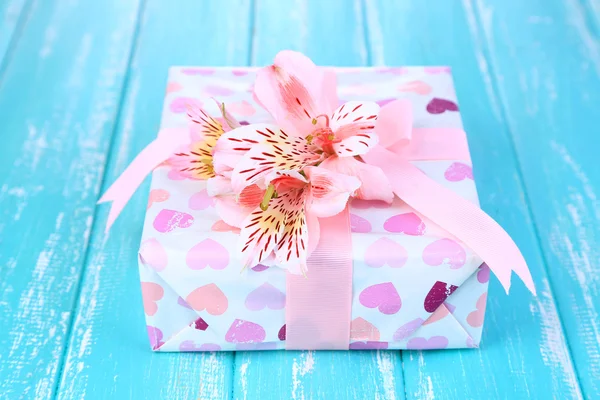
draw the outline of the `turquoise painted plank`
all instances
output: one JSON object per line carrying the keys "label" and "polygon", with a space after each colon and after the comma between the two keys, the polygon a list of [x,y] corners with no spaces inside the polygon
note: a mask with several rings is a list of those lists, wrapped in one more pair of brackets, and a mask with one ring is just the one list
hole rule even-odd
{"label": "turquoise painted plank", "polygon": [[[517,95],[519,82],[516,75],[527,72],[528,60],[521,62],[505,55],[503,60],[511,60],[501,75],[493,74],[488,56],[490,49],[484,32],[478,21],[488,21],[489,13],[478,13],[471,1],[464,1],[462,7],[454,2],[439,1],[432,4],[419,1],[396,2],[381,0],[367,3],[368,34],[373,62],[378,65],[452,65],[462,116],[468,136],[482,208],[500,222],[516,241],[527,259],[538,289],[539,297],[533,298],[515,276],[510,296],[506,296],[496,280],[492,280],[481,349],[471,350],[423,352],[403,352],[403,362],[407,398],[453,399],[458,398],[578,398],[582,396],[561,324],[566,311],[558,313],[555,303],[555,293],[551,287],[529,208],[538,209],[536,202],[531,202],[524,191],[520,160],[516,159],[510,135],[521,120],[507,121],[505,102],[498,96],[498,84],[505,85],[506,90]],[[500,21],[511,21],[519,19],[517,2],[509,2]],[[532,143],[528,151],[522,154],[531,158],[530,169],[538,169],[539,157]],[[533,124],[524,126],[523,138],[534,128]],[[515,26],[511,28],[516,37],[523,32]],[[550,38],[544,38],[543,45],[550,44]],[[505,76],[510,69],[511,79]]]}
{"label": "turquoise painted plank", "polygon": [[12,43],[16,42],[18,36],[18,32],[19,21],[24,19],[25,15],[27,12],[27,0],[4,0],[0,5],[0,74],[1,72],[5,61],[4,59]]}
{"label": "turquoise painted plank", "polygon": [[[137,264],[137,256],[147,201],[149,180],[136,193],[106,237],[104,231],[108,210],[108,205],[100,205],[95,219],[84,277],[60,386],[58,399],[91,397],[102,399],[183,399],[187,398],[226,399],[231,396],[233,353],[152,353],[146,331]],[[169,67],[173,65],[246,65],[249,58],[250,20],[250,3],[244,0],[212,1],[178,1],[175,6],[172,2],[149,0],[146,4],[109,162],[104,180],[103,191],[111,184],[137,154],[156,136],[159,126]]]}
{"label": "turquoise painted plank", "polygon": [[580,1],[528,1],[508,6],[504,1],[479,1],[475,9],[488,47],[492,76],[498,82],[498,94],[505,110],[507,124],[512,134],[539,236],[547,263],[551,283],[584,395],[592,398],[600,393],[600,228],[600,169],[598,165],[597,148],[600,143],[597,106],[600,102],[600,16],[589,10],[599,11],[598,1],[588,1],[594,8],[585,8]]}
{"label": "turquoise painted plank", "polygon": [[35,1],[4,75],[0,95],[0,120],[2,124],[2,144],[0,152],[0,324],[3,333],[0,337],[0,387],[5,398],[51,398],[59,371],[76,296],[97,197],[125,73],[139,4],[134,1],[75,2],[67,1]]}
{"label": "turquoise painted plank", "polygon": [[[368,398],[385,399],[404,399],[400,353],[396,351],[355,351],[351,352],[313,351],[272,352],[236,352],[234,376],[234,399],[364,399]],[[334,1],[260,1],[256,5],[256,17],[252,60],[257,65],[269,65],[279,50],[290,49],[302,51],[320,65],[362,66],[368,62],[363,29],[362,8],[360,2]]]}

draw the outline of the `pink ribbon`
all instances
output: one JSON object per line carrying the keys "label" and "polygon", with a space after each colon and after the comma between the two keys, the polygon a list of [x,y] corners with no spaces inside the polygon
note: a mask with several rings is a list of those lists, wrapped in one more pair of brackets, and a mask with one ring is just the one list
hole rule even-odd
{"label": "pink ribbon", "polygon": [[126,169],[113,184],[109,188],[100,199],[98,203],[112,201],[105,231],[108,232],[110,228],[122,210],[136,190],[146,177],[154,168],[174,154],[177,149],[183,145],[190,142],[190,138],[187,129],[175,128],[166,128],[160,130],[156,139],[143,149]]}

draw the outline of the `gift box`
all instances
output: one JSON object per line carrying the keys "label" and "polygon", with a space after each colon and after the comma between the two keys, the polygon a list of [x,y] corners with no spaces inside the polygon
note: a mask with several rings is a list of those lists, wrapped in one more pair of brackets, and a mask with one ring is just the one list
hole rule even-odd
{"label": "gift box", "polygon": [[[223,221],[206,189],[206,181],[189,179],[167,162],[154,169],[139,256],[139,266],[147,327],[152,349],[158,351],[274,350],[287,348],[290,297],[289,272],[276,267],[259,264],[244,269],[238,247],[239,229]],[[476,347],[480,344],[490,270],[468,245],[396,196],[392,203],[354,199],[349,203],[352,272],[349,284],[348,349],[434,349]],[[446,67],[404,67],[400,68],[336,68],[337,90],[341,104],[352,100],[373,101],[383,106],[398,98],[408,100],[412,106],[414,128],[463,129],[450,69]],[[186,109],[190,104],[203,108],[209,114],[217,116],[223,112],[211,97],[218,98],[243,125],[272,120],[271,116],[257,103],[252,93],[256,68],[218,68],[174,67],[170,69],[160,132],[190,128]],[[477,206],[478,201],[469,157],[458,159],[411,160],[412,164],[437,184]],[[316,310],[334,310],[341,305],[325,298]],[[321,327],[311,326],[301,334],[319,336]],[[304,279],[310,285],[310,270]],[[443,204],[446,198],[437,198],[437,202]],[[328,348],[326,342],[318,348]]]}

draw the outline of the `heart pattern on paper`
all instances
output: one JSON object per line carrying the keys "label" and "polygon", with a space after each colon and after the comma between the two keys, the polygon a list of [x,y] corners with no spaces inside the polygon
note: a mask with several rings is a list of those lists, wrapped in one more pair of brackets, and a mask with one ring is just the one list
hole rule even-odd
{"label": "heart pattern on paper", "polygon": [[447,111],[455,112],[459,110],[457,104],[450,100],[443,99],[439,98],[433,98],[427,105],[426,110],[431,114],[441,114]]}
{"label": "heart pattern on paper", "polygon": [[425,247],[422,256],[423,261],[428,265],[432,266],[447,265],[452,269],[457,269],[463,267],[466,261],[466,253],[463,247],[451,239],[444,238],[434,242]]}
{"label": "heart pattern on paper", "polygon": [[418,337],[410,339],[407,344],[407,349],[417,350],[434,349],[445,349],[448,345],[448,339],[443,336],[433,336],[428,339],[422,337]]}
{"label": "heart pattern on paper", "polygon": [[444,318],[448,315],[450,314],[450,313],[449,309],[442,304],[437,308],[423,324],[424,325],[428,325],[438,321]]}
{"label": "heart pattern on paper", "polygon": [[390,282],[386,282],[369,286],[360,293],[359,300],[362,305],[368,308],[377,308],[382,314],[391,315],[397,313],[400,309],[402,304],[401,299],[394,285]]}
{"label": "heart pattern on paper", "polygon": [[185,68],[181,70],[182,73],[186,75],[201,75],[205,76],[214,74],[216,69],[212,68]]}
{"label": "heart pattern on paper", "polygon": [[417,318],[403,325],[396,330],[393,337],[395,341],[401,341],[411,336],[425,321],[421,318]]}
{"label": "heart pattern on paper", "polygon": [[383,350],[388,348],[388,342],[370,341],[362,342],[364,341],[357,341],[359,342],[354,342],[349,344],[349,349],[354,350]]}
{"label": "heart pattern on paper", "polygon": [[394,98],[385,98],[387,99],[377,100],[376,102],[380,107],[384,107],[383,106],[396,100],[398,99]]}
{"label": "heart pattern on paper", "polygon": [[199,318],[191,325],[197,330],[205,331],[207,330],[209,326],[204,319],[200,318]]}
{"label": "heart pattern on paper", "polygon": [[193,216],[187,213],[168,209],[162,209],[158,214],[154,220],[153,226],[158,232],[165,233],[170,232],[177,228],[187,228],[191,226],[194,222]]}
{"label": "heart pattern on paper", "polygon": [[424,301],[424,308],[426,312],[432,313],[459,287],[457,286],[448,284],[437,280],[428,293]]}
{"label": "heart pattern on paper", "polygon": [[170,104],[169,109],[174,113],[185,113],[190,105],[191,106],[202,107],[203,103],[199,99],[187,97],[176,97]]}
{"label": "heart pattern on paper", "polygon": [[252,322],[239,319],[236,319],[230,327],[225,336],[225,340],[230,343],[255,343],[264,341],[266,334],[262,326]]}
{"label": "heart pattern on paper", "polygon": [[350,213],[350,218],[351,232],[362,233],[367,233],[371,232],[372,228],[371,223],[367,220],[366,219],[355,214]]}
{"label": "heart pattern on paper", "polygon": [[449,181],[454,182],[458,182],[467,179],[473,180],[473,174],[472,167],[466,164],[459,162],[453,162],[444,173],[444,177]]}
{"label": "heart pattern on paper", "polygon": [[490,275],[490,269],[488,265],[484,263],[482,264],[481,264],[477,272],[477,278],[478,282],[482,283],[486,283],[489,281]]}
{"label": "heart pattern on paper", "polygon": [[278,339],[281,341],[285,341],[286,339],[286,324],[284,324],[280,329],[278,332]]}
{"label": "heart pattern on paper", "polygon": [[166,92],[167,94],[181,90],[183,88],[182,85],[177,82],[169,82],[167,85]]}
{"label": "heart pattern on paper", "polygon": [[141,287],[145,314],[151,316],[155,315],[158,309],[157,301],[161,300],[164,295],[164,291],[162,287],[158,284],[151,282],[142,282]]}
{"label": "heart pattern on paper", "polygon": [[368,247],[365,253],[365,263],[370,267],[375,268],[379,268],[387,264],[388,265],[393,268],[400,268],[404,266],[408,259],[408,254],[405,248],[398,243],[386,237],[380,238]]}
{"label": "heart pattern on paper", "polygon": [[481,295],[477,301],[476,306],[476,310],[470,313],[467,317],[467,321],[471,327],[482,327],[484,320],[485,309],[487,297],[487,292]]}
{"label": "heart pattern on paper", "polygon": [[163,339],[163,335],[162,331],[158,328],[153,326],[147,325],[147,331],[150,343],[153,350],[157,350],[159,348],[164,344]]}
{"label": "heart pattern on paper", "polygon": [[396,233],[402,233],[413,236],[421,236],[425,234],[426,226],[419,216],[412,212],[394,215],[384,222],[384,229],[389,232]]}
{"label": "heart pattern on paper", "polygon": [[229,88],[223,86],[215,85],[208,85],[204,87],[204,92],[207,96],[208,97],[212,97],[229,96],[235,93],[234,91]]}
{"label": "heart pattern on paper", "polygon": [[402,85],[398,89],[398,91],[403,92],[413,92],[422,95],[426,95],[432,92],[432,87],[428,84],[422,81],[416,80],[418,81],[414,81],[408,82]]}
{"label": "heart pattern on paper", "polygon": [[227,232],[240,233],[240,229],[236,227],[229,225],[222,220],[218,220],[212,225],[211,229],[212,231],[221,232]]}
{"label": "heart pattern on paper", "polygon": [[152,189],[149,194],[149,196],[147,208],[148,209],[155,203],[163,202],[169,199],[170,195],[170,194],[167,190],[161,189]]}
{"label": "heart pattern on paper", "polygon": [[246,296],[245,304],[246,308],[253,311],[258,311],[267,308],[274,310],[279,310],[285,308],[286,295],[269,283],[265,283]]}
{"label": "heart pattern on paper", "polygon": [[219,288],[216,284],[212,283],[200,287],[191,292],[186,298],[186,302],[195,310],[200,311],[205,310],[212,315],[221,315],[228,309],[228,300],[224,293]]}
{"label": "heart pattern on paper", "polygon": [[230,259],[228,250],[221,244],[211,239],[205,239],[197,244],[189,250],[186,256],[186,263],[189,268],[195,270],[200,270],[208,267],[212,269],[219,270],[225,269],[228,265]]}
{"label": "heart pattern on paper", "polygon": [[258,264],[253,267],[250,269],[256,272],[261,272],[266,270],[270,268],[269,267],[262,264]]}
{"label": "heart pattern on paper", "polygon": [[205,343],[200,345],[196,345],[192,340],[187,340],[180,343],[179,350],[184,352],[199,351],[209,351],[213,352],[222,350],[219,345],[211,343]]}
{"label": "heart pattern on paper", "polygon": [[380,333],[378,329],[372,324],[364,319],[359,317],[351,321],[350,336],[350,340],[363,341],[379,341],[380,337]]}
{"label": "heart pattern on paper", "polygon": [[150,238],[145,240],[141,243],[139,253],[140,261],[144,264],[157,271],[162,271],[167,267],[168,263],[168,256],[166,251],[160,243],[159,241],[154,238]]}
{"label": "heart pattern on paper", "polygon": [[196,193],[189,198],[188,203],[189,208],[193,210],[203,210],[213,206],[214,200],[212,197],[208,196],[206,189]]}

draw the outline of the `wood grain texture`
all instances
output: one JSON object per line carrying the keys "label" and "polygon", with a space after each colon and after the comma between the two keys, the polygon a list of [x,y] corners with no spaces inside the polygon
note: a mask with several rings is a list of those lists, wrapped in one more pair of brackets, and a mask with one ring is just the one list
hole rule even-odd
{"label": "wood grain texture", "polygon": [[39,1],[34,3],[5,73],[0,93],[0,117],[3,141],[0,150],[0,214],[0,323],[3,333],[0,337],[0,379],[1,395],[7,398],[50,398],[55,387],[71,318],[101,179],[130,49],[137,12],[138,3],[106,0],[101,3],[64,1]]}
{"label": "wood grain texture", "polygon": [[[404,399],[404,393],[400,353],[396,351],[369,351],[337,352],[333,351],[299,352],[236,352],[234,376],[234,399]],[[290,49],[302,51],[320,65],[362,66],[368,63],[364,34],[361,2],[333,1],[268,1],[258,0],[256,7],[256,19],[253,41],[254,45],[252,59],[256,65],[271,64],[274,56],[281,49]]]}
{"label": "wood grain texture", "polygon": [[[148,196],[147,182],[136,193],[107,236],[103,234],[109,206],[101,205],[96,217],[81,291],[60,385],[59,398],[142,399],[160,398],[169,399],[228,399],[231,395],[233,353],[170,353],[152,353],[146,332],[137,264],[137,256]],[[159,126],[169,67],[173,65],[245,65],[249,57],[250,14],[249,3],[244,0],[233,0],[218,2],[179,1],[175,4],[158,0],[149,0],[145,7],[116,132],[103,189],[107,188],[142,149],[156,136]],[[223,10],[227,10],[227,18],[222,17]]]}
{"label": "wood grain texture", "polygon": [[[582,397],[561,325],[531,216],[528,199],[523,195],[523,182],[511,140],[512,126],[505,116],[506,105],[498,92],[498,84],[514,84],[491,72],[490,48],[480,23],[486,17],[469,0],[460,5],[455,2],[437,1],[432,3],[416,2],[380,1],[366,3],[370,44],[374,64],[411,65],[452,65],[462,115],[468,136],[482,208],[501,223],[522,249],[535,279],[539,294],[537,298],[532,297],[516,277],[510,295],[506,297],[496,279],[492,280],[481,349],[470,351],[403,352],[403,362],[407,398],[434,398],[438,399],[473,398],[578,398]],[[506,65],[506,69],[516,70],[516,66]]]}
{"label": "wood grain texture", "polygon": [[12,44],[14,44],[18,41],[19,29],[19,21],[24,22],[27,12],[27,0],[4,0],[0,5],[0,74],[6,61],[4,59]]}
{"label": "wood grain texture", "polygon": [[498,92],[515,145],[534,219],[547,263],[550,281],[567,335],[584,396],[595,397],[600,393],[600,230],[600,169],[598,165],[597,148],[600,143],[597,106],[600,101],[600,39],[597,22],[598,18],[577,0],[520,2],[510,6],[501,1],[481,0],[474,7],[488,45],[492,76],[498,83]]}

